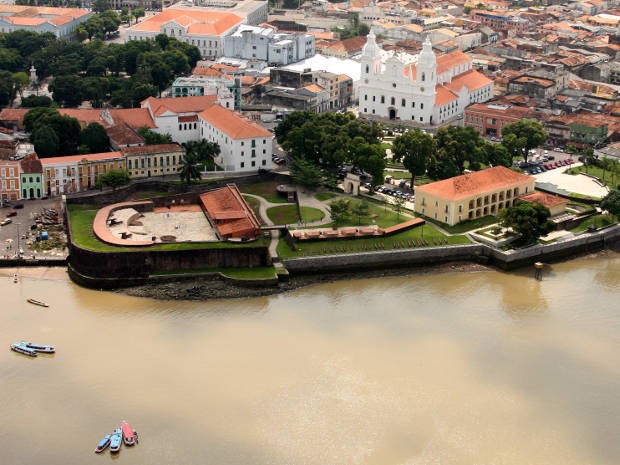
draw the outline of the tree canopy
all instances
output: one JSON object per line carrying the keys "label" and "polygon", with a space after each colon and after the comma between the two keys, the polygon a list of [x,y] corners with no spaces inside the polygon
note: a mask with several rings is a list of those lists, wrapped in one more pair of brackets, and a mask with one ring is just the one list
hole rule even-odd
{"label": "tree canopy", "polygon": [[142,127],[136,131],[145,141],[146,145],[168,144],[172,142],[172,138],[170,134],[160,134],[153,131],[146,127]]}
{"label": "tree canopy", "polygon": [[600,205],[602,209],[608,211],[609,213],[617,218],[620,218],[620,190],[613,190],[602,200]]}
{"label": "tree canopy", "polygon": [[547,234],[555,229],[554,223],[549,221],[550,213],[548,208],[538,203],[531,203],[517,200],[514,206],[504,209],[499,212],[499,217],[500,221],[503,226],[512,228],[513,231],[521,235],[521,239],[524,243],[529,244],[534,242],[540,237]]}
{"label": "tree canopy", "polygon": [[393,159],[397,162],[402,162],[404,167],[411,173],[411,188],[413,189],[416,175],[424,175],[435,153],[435,142],[433,137],[429,134],[425,133],[418,129],[415,129],[395,138],[393,145]]}
{"label": "tree canopy", "polygon": [[92,122],[81,132],[80,139],[80,144],[88,147],[88,153],[102,153],[107,151],[109,147],[109,138],[103,126],[96,122]]}
{"label": "tree canopy", "polygon": [[547,135],[541,123],[537,121],[526,119],[522,119],[516,122],[507,124],[502,128],[502,144],[508,151],[512,157],[521,157],[527,162],[530,151],[544,143],[546,139]]}
{"label": "tree canopy", "polygon": [[291,155],[295,159],[303,159],[324,170],[333,170],[344,163],[349,164],[366,172],[372,176],[375,184],[380,183],[386,165],[385,152],[380,143],[382,131],[379,125],[357,118],[351,113],[330,113],[316,114],[308,112],[294,112],[285,117],[283,121],[276,127],[275,132],[278,141]]}

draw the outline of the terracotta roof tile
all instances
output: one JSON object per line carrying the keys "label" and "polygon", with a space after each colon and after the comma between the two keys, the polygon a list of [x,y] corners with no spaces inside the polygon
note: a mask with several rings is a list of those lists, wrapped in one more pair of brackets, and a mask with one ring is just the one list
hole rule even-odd
{"label": "terracotta roof tile", "polygon": [[508,188],[522,182],[533,179],[533,177],[518,173],[503,166],[498,166],[487,169],[447,179],[416,187],[417,193],[428,193],[452,201],[466,198],[504,187]]}
{"label": "terracotta roof tile", "polygon": [[147,154],[160,153],[184,151],[183,147],[178,144],[159,144],[147,145],[135,147],[126,147],[120,149],[123,154]]}
{"label": "terracotta roof tile", "polygon": [[74,155],[58,157],[47,158],[41,159],[41,162],[44,166],[62,163],[76,163],[84,160],[93,162],[114,159],[122,159],[123,157],[122,153],[118,152],[104,152],[106,153],[86,154]]}
{"label": "terracotta roof tile", "polygon": [[255,122],[248,120],[240,114],[224,108],[219,105],[214,105],[199,114],[199,117],[203,119],[226,134],[233,139],[243,139],[261,137],[271,137],[272,133],[265,128]]}
{"label": "terracotta roof tile", "polygon": [[453,51],[453,52],[446,54],[437,57],[437,68],[436,72],[438,76],[447,71],[462,63],[467,63],[472,61],[471,57],[460,51]]}
{"label": "terracotta roof tile", "polygon": [[160,32],[162,25],[171,21],[176,21],[183,26],[188,28],[188,34],[207,35],[221,35],[236,26],[242,22],[242,18],[231,13],[203,10],[187,10],[170,8],[130,28],[129,30],[155,32]]}
{"label": "terracotta roof tile", "polygon": [[554,207],[560,205],[568,203],[568,200],[564,198],[550,194],[542,192],[535,192],[521,197],[519,199],[530,203],[538,203],[548,208]]}
{"label": "terracotta roof tile", "polygon": [[171,98],[160,98],[150,97],[140,103],[142,107],[146,108],[147,104],[150,106],[151,110],[155,116],[159,116],[168,111],[174,113],[185,113],[200,112],[213,105],[217,99],[217,95],[207,95],[203,96],[194,96]]}
{"label": "terracotta roof tile", "polygon": [[479,72],[474,70],[470,70],[458,75],[453,78],[450,83],[446,83],[446,87],[455,92],[459,92],[465,85],[468,88],[469,92],[482,88],[492,83],[493,81]]}
{"label": "terracotta roof tile", "polygon": [[444,86],[442,85],[437,85],[436,88],[435,106],[442,106],[450,102],[458,99],[458,95],[453,92]]}
{"label": "terracotta roof tile", "polygon": [[240,238],[245,237],[253,238],[259,233],[260,225],[255,215],[239,191],[236,185],[229,183],[226,187],[214,190],[200,195],[200,199],[207,214],[210,217],[221,236],[225,238],[230,237]]}

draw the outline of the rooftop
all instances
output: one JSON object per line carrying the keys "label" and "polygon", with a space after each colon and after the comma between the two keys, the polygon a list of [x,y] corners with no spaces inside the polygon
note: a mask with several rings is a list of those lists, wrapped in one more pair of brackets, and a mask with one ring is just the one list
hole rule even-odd
{"label": "rooftop", "polygon": [[520,183],[535,179],[533,177],[518,173],[503,166],[497,166],[491,168],[447,179],[416,187],[417,193],[427,193],[452,201],[464,199],[502,188],[508,188]]}
{"label": "rooftop", "polygon": [[241,114],[224,108],[219,105],[214,105],[199,114],[199,116],[210,124],[223,132],[233,139],[244,139],[260,137],[271,137],[272,133],[257,123],[246,118]]}

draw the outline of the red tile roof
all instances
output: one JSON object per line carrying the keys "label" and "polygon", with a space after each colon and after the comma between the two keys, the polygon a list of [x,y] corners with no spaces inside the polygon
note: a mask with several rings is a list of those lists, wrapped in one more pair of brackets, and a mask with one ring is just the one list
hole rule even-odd
{"label": "red tile roof", "polygon": [[30,154],[20,161],[21,168],[21,172],[25,174],[33,174],[42,173],[42,163],[38,158],[36,154]]}
{"label": "red tile roof", "polygon": [[236,185],[229,183],[226,187],[214,190],[200,195],[200,199],[207,214],[213,223],[222,238],[254,238],[260,232],[260,225],[255,215],[239,191]]}
{"label": "red tile roof", "polygon": [[41,160],[42,165],[49,165],[61,163],[75,163],[83,161],[88,161],[92,162],[103,161],[113,159],[122,159],[123,157],[122,153],[118,152],[104,152],[106,153],[87,154],[83,154],[49,158],[45,158]]}
{"label": "red tile roof", "polygon": [[479,72],[474,70],[470,70],[454,77],[451,82],[444,85],[455,92],[459,92],[463,87],[467,87],[470,92],[477,90],[492,83],[493,81]]}
{"label": "red tile roof", "polygon": [[123,154],[147,154],[160,153],[173,152],[184,151],[183,147],[178,144],[155,144],[153,145],[148,145],[133,147],[124,147],[120,149]]}
{"label": "red tile roof", "polygon": [[272,133],[262,126],[253,121],[249,120],[242,115],[233,111],[224,108],[219,105],[214,105],[199,114],[199,117],[203,119],[226,134],[233,139],[244,139],[260,137],[271,137]]}
{"label": "red tile roof", "polygon": [[457,95],[446,87],[442,85],[437,85],[436,88],[435,106],[442,106],[448,103],[458,99],[458,95]]}
{"label": "red tile roof", "polygon": [[436,73],[438,76],[460,64],[471,62],[472,60],[469,56],[464,53],[460,51],[453,51],[453,52],[439,56],[436,61],[437,63]]}
{"label": "red tile roof", "polygon": [[194,96],[171,98],[160,98],[150,97],[141,102],[141,106],[145,108],[149,105],[154,116],[160,116],[166,112],[177,113],[197,113],[206,109],[213,105],[217,99],[217,95],[207,95],[203,96]]}
{"label": "red tile roof", "polygon": [[164,24],[171,21],[175,21],[182,26],[188,27],[188,34],[207,35],[220,35],[228,31],[242,22],[242,18],[235,14],[215,11],[187,9],[187,10],[170,8],[130,28],[130,30],[138,31],[159,32]]}
{"label": "red tile roof", "polygon": [[450,201],[459,200],[481,194],[498,189],[511,187],[522,182],[534,179],[533,177],[518,173],[503,166],[497,166],[483,170],[447,179],[416,187],[417,193],[426,193],[437,196]]}
{"label": "red tile roof", "polygon": [[550,194],[542,192],[535,192],[521,197],[519,199],[530,203],[538,203],[548,208],[552,208],[553,207],[568,203],[568,200],[564,198]]}

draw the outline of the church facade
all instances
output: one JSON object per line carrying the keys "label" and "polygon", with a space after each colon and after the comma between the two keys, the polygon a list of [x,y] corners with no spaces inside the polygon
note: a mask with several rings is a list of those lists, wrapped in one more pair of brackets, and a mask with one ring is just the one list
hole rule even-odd
{"label": "church facade", "polygon": [[493,81],[472,68],[472,59],[463,53],[456,51],[437,57],[433,52],[431,42],[427,37],[417,58],[408,62],[393,55],[383,62],[382,57],[382,49],[377,45],[374,32],[370,31],[361,58],[361,73],[358,92],[360,113],[369,117],[376,116],[392,120],[411,121],[426,126],[441,124],[454,119],[463,114],[465,107],[472,103],[488,101],[493,95]]}

